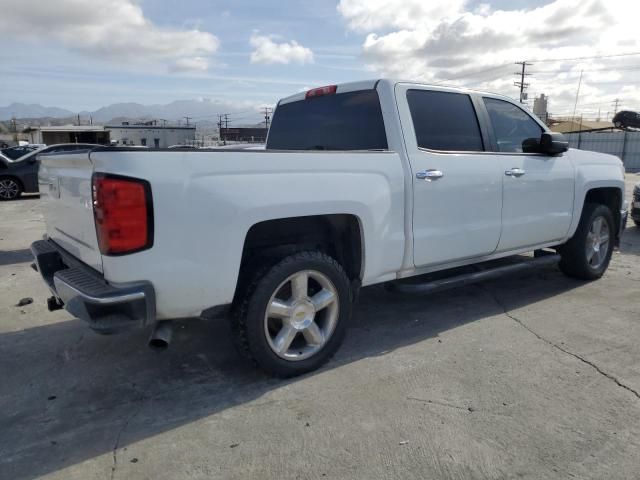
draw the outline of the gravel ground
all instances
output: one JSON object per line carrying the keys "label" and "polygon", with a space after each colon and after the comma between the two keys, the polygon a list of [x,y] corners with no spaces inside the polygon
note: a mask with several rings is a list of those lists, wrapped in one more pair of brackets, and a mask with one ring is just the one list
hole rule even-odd
{"label": "gravel ground", "polygon": [[[288,381],[269,379],[240,359],[231,346],[229,328],[225,321],[180,320],[171,349],[161,354],[146,348],[147,330],[118,336],[98,336],[64,311],[48,313],[44,302],[49,293],[30,266],[29,244],[44,233],[38,197],[0,204],[0,478],[16,480],[38,477],[62,479],[235,479],[548,478],[636,479],[640,477],[640,366],[638,286],[640,281],[640,230],[630,222],[605,278],[591,284],[569,279],[553,267],[428,296],[404,296],[376,287],[364,289],[345,343],[334,359],[318,372]],[[16,306],[23,297],[32,297],[34,303]],[[628,191],[639,177],[628,175]]]}

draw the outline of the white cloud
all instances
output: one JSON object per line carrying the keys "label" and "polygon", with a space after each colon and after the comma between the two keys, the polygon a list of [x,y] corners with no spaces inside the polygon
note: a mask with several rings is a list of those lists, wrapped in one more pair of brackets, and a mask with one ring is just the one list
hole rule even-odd
{"label": "white cloud", "polygon": [[193,57],[189,58],[183,58],[176,60],[173,64],[169,65],[169,71],[174,72],[204,72],[208,70],[209,64],[206,58],[200,57]]}
{"label": "white cloud", "polygon": [[36,42],[57,42],[69,50],[101,59],[143,63],[165,63],[171,71],[206,70],[208,63],[206,57],[216,52],[220,43],[215,35],[195,29],[183,30],[159,27],[146,18],[136,0],[19,0],[0,0],[0,30],[3,34]]}
{"label": "white cloud", "polygon": [[250,37],[250,44],[254,49],[250,56],[251,63],[274,64],[282,64],[297,63],[299,64],[312,63],[314,59],[313,53],[310,49],[299,44],[296,41],[277,43],[272,36],[255,33]]}
{"label": "white cloud", "polygon": [[[381,75],[434,82],[443,81],[516,95],[513,61],[521,60],[556,59],[615,54],[640,51],[640,37],[637,33],[637,19],[640,14],[640,3],[635,0],[555,0],[541,7],[521,10],[494,10],[485,3],[472,9],[467,0],[451,0],[447,2],[430,2],[422,0],[341,0],[337,9],[352,30],[366,34],[362,47],[363,59],[371,70]],[[620,92],[624,92],[626,102],[640,109],[640,97],[636,86],[639,73],[616,70],[623,65],[640,65],[640,56],[578,61],[539,62],[529,69],[535,76],[528,78],[531,93],[548,93],[551,97],[551,106],[564,111],[572,105],[581,68],[585,71],[580,103],[590,105],[595,115],[599,101],[603,109]]]}

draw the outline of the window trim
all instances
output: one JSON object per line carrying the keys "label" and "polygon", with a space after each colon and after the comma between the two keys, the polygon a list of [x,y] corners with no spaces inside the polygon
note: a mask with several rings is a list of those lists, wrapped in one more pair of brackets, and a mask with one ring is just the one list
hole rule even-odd
{"label": "window trim", "polygon": [[[430,153],[439,154],[471,154],[475,155],[482,154],[487,154],[491,150],[488,148],[492,146],[491,140],[486,129],[477,105],[477,101],[473,92],[466,92],[452,91],[428,88],[415,88],[420,85],[415,85],[405,89],[404,97],[409,115],[409,119],[413,130],[413,135],[417,150]],[[438,150],[425,147],[421,147],[418,143],[417,133],[411,112],[408,95],[410,91],[425,91],[443,93],[448,93],[468,96],[470,98],[472,110],[474,111],[480,134],[481,141],[483,146],[483,150]]]}
{"label": "window trim", "polygon": [[506,98],[490,94],[475,94],[478,102],[478,107],[483,113],[485,125],[490,141],[489,145],[491,149],[491,153],[495,155],[525,156],[544,157],[549,157],[549,155],[542,153],[514,152],[503,152],[498,150],[497,138],[487,109],[484,100],[486,98],[505,102],[514,106],[523,112],[538,125],[543,129],[541,133],[550,132],[549,128],[541,121],[517,103]]}

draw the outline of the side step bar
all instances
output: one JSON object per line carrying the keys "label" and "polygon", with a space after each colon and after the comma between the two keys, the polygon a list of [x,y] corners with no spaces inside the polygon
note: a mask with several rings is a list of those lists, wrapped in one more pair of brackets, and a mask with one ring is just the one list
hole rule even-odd
{"label": "side step bar", "polygon": [[560,259],[560,254],[547,253],[523,262],[500,266],[474,272],[456,275],[451,277],[438,279],[421,283],[409,283],[393,282],[388,285],[388,289],[394,292],[414,294],[419,294],[430,293],[501,277],[510,274],[557,263]]}

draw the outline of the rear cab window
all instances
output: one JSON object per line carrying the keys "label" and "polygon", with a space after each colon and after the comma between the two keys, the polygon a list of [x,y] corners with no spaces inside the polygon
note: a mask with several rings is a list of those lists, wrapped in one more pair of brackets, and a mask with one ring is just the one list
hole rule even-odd
{"label": "rear cab window", "polygon": [[377,91],[372,89],[317,96],[279,105],[275,112],[268,136],[266,148],[281,150],[388,150],[388,145],[382,112]]}
{"label": "rear cab window", "polygon": [[414,128],[418,147],[438,151],[484,151],[484,145],[479,124],[471,98],[468,94],[429,90],[409,89],[406,94]]}

